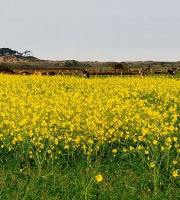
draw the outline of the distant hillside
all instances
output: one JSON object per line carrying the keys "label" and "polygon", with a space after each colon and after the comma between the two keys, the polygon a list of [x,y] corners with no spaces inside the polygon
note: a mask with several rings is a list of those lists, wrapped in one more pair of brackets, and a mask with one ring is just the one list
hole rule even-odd
{"label": "distant hillside", "polygon": [[166,72],[168,69],[177,68],[180,70],[180,62],[158,62],[150,61],[128,62],[101,62],[95,61],[93,62],[89,61],[85,62],[81,62],[74,60],[55,61],[47,60],[41,60],[32,56],[26,56],[29,54],[26,52],[28,54],[23,54],[11,49],[7,48],[1,48],[0,51],[0,71],[9,70],[44,70],[61,70],[63,74],[63,70],[75,70],[82,71],[82,69],[87,69],[92,72],[95,73],[116,73],[116,71],[124,71],[128,72],[130,71],[134,72],[142,69],[147,71],[148,72]]}

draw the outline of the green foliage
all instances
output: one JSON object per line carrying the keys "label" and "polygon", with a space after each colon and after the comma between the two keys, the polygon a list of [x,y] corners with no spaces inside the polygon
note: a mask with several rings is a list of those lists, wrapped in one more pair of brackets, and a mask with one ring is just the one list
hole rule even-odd
{"label": "green foliage", "polygon": [[[21,156],[7,151],[6,155],[6,159],[0,161],[0,199],[79,199],[97,199],[128,200],[141,199],[145,200],[156,199],[173,199],[178,200],[180,193],[178,189],[180,185],[179,181],[169,178],[169,173],[164,173],[166,158],[162,158],[162,162],[158,164],[156,169],[148,169],[145,156],[137,151],[133,153],[129,152],[125,155],[118,151],[114,156],[109,154],[109,148],[105,149],[103,154],[101,154],[87,158],[78,154],[74,154],[68,155],[64,153],[56,161],[54,158],[50,158],[42,163],[40,169],[31,159],[23,157],[23,153]],[[95,176],[100,173],[103,177],[102,182],[97,183]]]}

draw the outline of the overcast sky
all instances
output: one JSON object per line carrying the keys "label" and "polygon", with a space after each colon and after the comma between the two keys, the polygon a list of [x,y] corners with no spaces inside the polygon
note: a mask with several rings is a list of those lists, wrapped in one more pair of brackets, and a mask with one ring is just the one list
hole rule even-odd
{"label": "overcast sky", "polygon": [[57,60],[74,59],[80,61],[127,61],[148,60],[171,61],[180,61],[180,0],[0,0],[0,48],[7,47],[23,52],[27,49],[32,51],[34,56],[39,58]]}

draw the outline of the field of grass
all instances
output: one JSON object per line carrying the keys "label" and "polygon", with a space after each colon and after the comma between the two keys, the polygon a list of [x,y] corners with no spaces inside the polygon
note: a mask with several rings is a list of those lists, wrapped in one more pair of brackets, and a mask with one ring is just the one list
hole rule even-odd
{"label": "field of grass", "polygon": [[93,77],[87,80],[81,77],[59,76],[50,77],[46,76],[26,76],[0,75],[0,195],[0,199],[13,199],[33,200],[37,199],[87,200],[105,199],[120,200],[163,200],[169,199],[176,200],[180,199],[180,121],[180,79],[176,76],[147,76],[142,78],[138,76],[110,77]]}

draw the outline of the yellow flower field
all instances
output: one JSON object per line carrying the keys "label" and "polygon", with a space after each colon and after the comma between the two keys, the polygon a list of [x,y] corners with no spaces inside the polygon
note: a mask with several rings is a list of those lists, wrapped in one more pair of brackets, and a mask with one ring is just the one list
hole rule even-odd
{"label": "yellow flower field", "polygon": [[[179,177],[178,172],[180,147],[179,143],[180,111],[180,80],[176,79],[159,77],[148,77],[144,78],[136,77],[111,77],[86,79],[79,77],[57,76],[53,77],[33,76],[22,76],[0,75],[0,140],[1,152],[15,152],[20,151],[26,156],[31,159],[60,159],[61,154],[78,152],[83,154],[88,157],[94,155],[103,154],[103,151],[113,156],[120,154],[126,154],[136,152],[144,156],[148,163],[151,169],[157,166],[160,158],[157,156],[156,151],[162,155],[168,155],[173,151],[173,158],[169,158],[168,165],[172,167],[172,176]],[[176,165],[172,164],[174,160],[178,163]]]}

